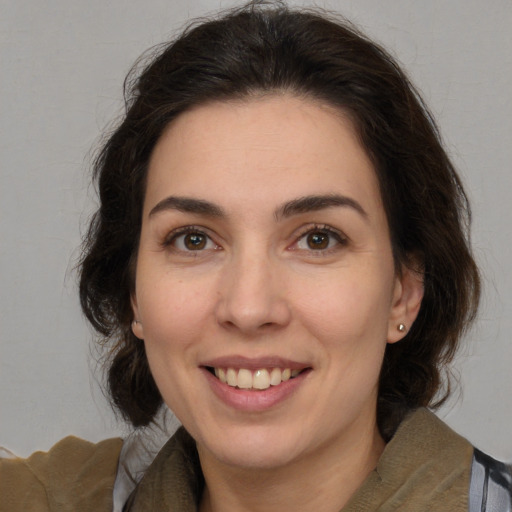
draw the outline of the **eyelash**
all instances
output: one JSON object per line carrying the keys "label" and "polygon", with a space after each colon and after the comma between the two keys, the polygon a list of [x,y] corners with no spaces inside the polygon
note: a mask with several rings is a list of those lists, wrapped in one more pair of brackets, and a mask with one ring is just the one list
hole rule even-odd
{"label": "eyelash", "polygon": [[[295,250],[306,251],[317,256],[325,255],[335,251],[342,247],[347,245],[348,239],[338,230],[326,224],[315,224],[303,227],[296,238],[295,242],[289,246],[290,250]],[[179,228],[171,232],[165,239],[161,245],[165,248],[171,248],[178,252],[196,256],[200,252],[204,251],[204,247],[196,250],[190,249],[178,249],[175,245],[178,239],[188,234],[194,234],[205,237],[205,244],[212,243],[215,245],[214,251],[221,247],[214,242],[211,236],[206,233],[204,229],[197,226],[192,225]],[[328,237],[328,246],[324,248],[302,248],[298,247],[299,243],[307,237],[316,234],[324,235]],[[333,247],[329,247],[333,239],[337,244]]]}
{"label": "eyelash", "polygon": [[212,237],[207,234],[204,229],[196,226],[190,225],[192,226],[185,226],[177,229],[171,232],[165,239],[161,245],[165,248],[171,248],[178,252],[192,255],[196,256],[203,248],[195,250],[189,249],[190,250],[176,248],[175,244],[178,239],[185,236],[189,234],[193,234],[201,236],[205,238],[207,244],[210,242],[214,244],[216,250],[220,247],[213,241]]}
{"label": "eyelash", "polygon": [[[302,250],[307,251],[318,256],[329,254],[347,245],[348,241],[347,237],[340,231],[326,224],[315,224],[304,227],[294,243],[292,245],[292,250]],[[310,247],[304,249],[297,247],[300,242],[309,236],[319,234],[329,237],[328,244],[330,245],[333,239],[337,244],[333,247],[320,248],[314,249]]]}

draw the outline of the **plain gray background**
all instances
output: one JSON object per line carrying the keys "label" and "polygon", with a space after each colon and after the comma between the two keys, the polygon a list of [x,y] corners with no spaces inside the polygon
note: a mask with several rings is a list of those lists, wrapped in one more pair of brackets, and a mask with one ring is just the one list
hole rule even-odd
{"label": "plain gray background", "polygon": [[[91,151],[106,126],[122,111],[121,84],[132,63],[148,47],[168,39],[192,17],[237,4],[215,0],[108,0],[0,0],[0,444],[23,456],[37,449],[47,449],[65,435],[74,434],[94,441],[126,432],[126,427],[116,422],[97,384],[101,377],[91,335],[79,312],[73,268],[82,232],[95,201],[87,174]],[[510,170],[512,159],[512,0],[332,0],[318,1],[317,5],[343,13],[397,56],[423,94],[437,118],[448,149],[466,183],[474,211],[473,240],[476,256],[484,275],[484,298],[478,322],[455,365],[463,389],[438,413],[476,445],[500,458],[512,460],[512,344],[509,337],[512,326],[512,179]]]}

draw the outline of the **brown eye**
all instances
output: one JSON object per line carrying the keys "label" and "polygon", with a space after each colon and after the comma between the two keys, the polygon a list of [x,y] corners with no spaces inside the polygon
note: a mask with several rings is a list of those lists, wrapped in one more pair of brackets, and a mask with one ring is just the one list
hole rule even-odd
{"label": "brown eye", "polygon": [[200,250],[205,248],[207,243],[207,237],[200,233],[190,233],[185,235],[184,236],[183,243],[187,249],[192,251],[196,250]]}
{"label": "brown eye", "polygon": [[313,250],[320,250],[325,249],[329,246],[330,238],[327,233],[318,232],[314,232],[307,235],[306,241],[309,248]]}
{"label": "brown eye", "polygon": [[190,230],[187,228],[186,232],[177,233],[173,235],[167,243],[167,245],[171,245],[175,250],[183,252],[199,252],[201,251],[218,249],[218,247],[208,235],[202,231]]}
{"label": "brown eye", "polygon": [[294,245],[294,248],[304,251],[312,251],[321,254],[341,248],[347,245],[347,240],[342,233],[327,226],[317,226],[302,234]]}

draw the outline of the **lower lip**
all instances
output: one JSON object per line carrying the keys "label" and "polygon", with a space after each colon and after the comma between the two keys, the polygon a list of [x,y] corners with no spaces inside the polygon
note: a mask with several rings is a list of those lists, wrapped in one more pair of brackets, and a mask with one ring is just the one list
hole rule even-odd
{"label": "lower lip", "polygon": [[255,412],[267,410],[276,406],[285,400],[296,391],[303,382],[310,370],[306,370],[302,372],[297,376],[276,386],[272,386],[264,390],[246,390],[232,387],[222,382],[209,371],[205,368],[202,368],[208,382],[215,395],[223,402],[227,405],[238,410],[250,412]]}

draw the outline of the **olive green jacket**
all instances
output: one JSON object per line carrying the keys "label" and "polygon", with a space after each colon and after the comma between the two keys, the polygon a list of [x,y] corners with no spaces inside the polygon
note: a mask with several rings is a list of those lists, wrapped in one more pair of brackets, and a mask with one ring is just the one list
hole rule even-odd
{"label": "olive green jacket", "polygon": [[[473,447],[427,410],[420,409],[407,417],[385,449],[377,465],[341,512],[399,511],[416,512],[467,512]],[[47,453],[37,452],[27,459],[9,459],[0,461],[0,512],[111,512],[113,505],[113,490],[119,465],[119,456],[123,442],[119,439],[107,440],[95,445],[75,438],[65,438]],[[165,445],[151,464],[129,498],[124,509],[130,512],[154,511],[161,512],[196,512],[204,483],[194,442],[182,427]]]}
{"label": "olive green jacket", "polygon": [[67,437],[58,443],[47,453],[37,452],[26,459],[0,459],[0,512],[97,512],[112,511],[112,495],[117,470],[119,454],[123,443],[121,439],[112,439],[93,444],[74,437]]}

